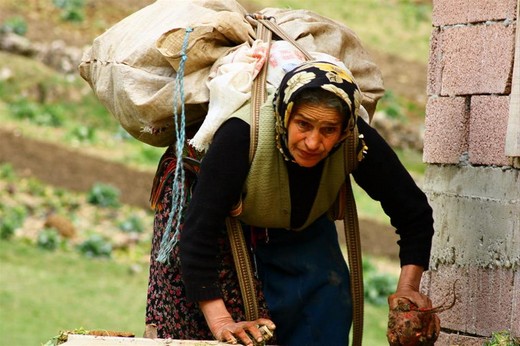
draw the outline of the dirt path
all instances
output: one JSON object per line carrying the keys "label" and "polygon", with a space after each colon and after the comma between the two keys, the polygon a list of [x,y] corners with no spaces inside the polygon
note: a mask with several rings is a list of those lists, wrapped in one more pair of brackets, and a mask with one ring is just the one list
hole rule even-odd
{"label": "dirt path", "polygon": [[79,192],[86,192],[96,183],[106,183],[118,188],[121,192],[120,200],[124,203],[145,208],[149,207],[148,198],[153,178],[153,174],[132,170],[123,165],[87,155],[52,143],[25,138],[13,131],[0,128],[0,163],[11,163],[17,172],[23,176],[33,176],[45,183]]}
{"label": "dirt path", "polygon": [[[149,209],[148,200],[149,194],[154,174],[133,170],[123,165],[98,158],[54,144],[23,137],[14,131],[0,128],[0,163],[10,163],[21,176],[32,176],[50,185],[80,192],[86,192],[97,182],[108,184],[118,188],[121,192],[120,199],[123,203],[129,204]],[[368,254],[396,259],[398,249],[396,243],[396,236],[390,227],[366,219],[360,221],[363,250]]]}

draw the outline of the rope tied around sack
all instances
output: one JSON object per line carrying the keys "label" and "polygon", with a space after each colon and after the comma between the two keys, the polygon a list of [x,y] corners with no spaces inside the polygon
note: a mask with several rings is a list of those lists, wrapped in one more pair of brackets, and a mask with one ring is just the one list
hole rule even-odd
{"label": "rope tied around sack", "polygon": [[[177,243],[186,199],[185,190],[185,173],[183,167],[183,156],[185,141],[185,105],[184,82],[184,73],[187,56],[186,52],[188,44],[189,34],[194,30],[189,27],[185,29],[185,34],[180,56],[181,60],[179,66],[176,76],[173,94],[173,117],[175,129],[175,155],[177,159],[174,174],[172,185],[172,199],[168,222],[162,237],[159,251],[156,260],[162,263],[169,263],[170,259],[170,254],[173,248]],[[179,99],[180,97],[180,103],[181,113],[178,112]]]}

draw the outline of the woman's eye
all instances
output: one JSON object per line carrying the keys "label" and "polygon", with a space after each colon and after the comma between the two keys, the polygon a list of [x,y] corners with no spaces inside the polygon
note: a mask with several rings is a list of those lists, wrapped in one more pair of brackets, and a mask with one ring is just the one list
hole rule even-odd
{"label": "woman's eye", "polygon": [[336,127],[326,127],[322,129],[324,134],[331,135],[331,134],[335,134],[337,132],[338,128]]}
{"label": "woman's eye", "polygon": [[298,126],[302,129],[308,129],[310,126],[311,125],[307,122],[302,120],[299,120],[297,123]]}

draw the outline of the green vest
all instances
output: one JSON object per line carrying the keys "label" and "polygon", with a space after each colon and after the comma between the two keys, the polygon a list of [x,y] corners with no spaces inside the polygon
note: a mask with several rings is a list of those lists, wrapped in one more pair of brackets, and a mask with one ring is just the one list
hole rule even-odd
{"label": "green vest", "polygon": [[[271,95],[261,108],[258,135],[258,144],[242,194],[242,211],[238,218],[246,224],[264,228],[281,228],[290,229],[291,201],[288,174],[286,164],[283,157],[276,146],[275,135],[275,119]],[[309,215],[303,226],[297,230],[304,229],[314,222],[320,216],[329,211],[336,199],[341,186],[346,180],[345,168],[344,143],[331,155],[325,159],[324,166],[317,194]],[[232,115],[245,121],[250,125],[250,106],[247,104]]]}

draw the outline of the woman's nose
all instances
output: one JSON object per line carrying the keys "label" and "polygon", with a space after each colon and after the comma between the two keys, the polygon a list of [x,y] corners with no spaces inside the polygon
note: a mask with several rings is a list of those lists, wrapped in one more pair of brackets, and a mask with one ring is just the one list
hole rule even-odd
{"label": "woman's nose", "polygon": [[312,150],[316,150],[319,149],[321,141],[321,136],[319,132],[319,131],[314,130],[316,131],[311,131],[306,138],[305,143],[308,149],[312,151]]}

